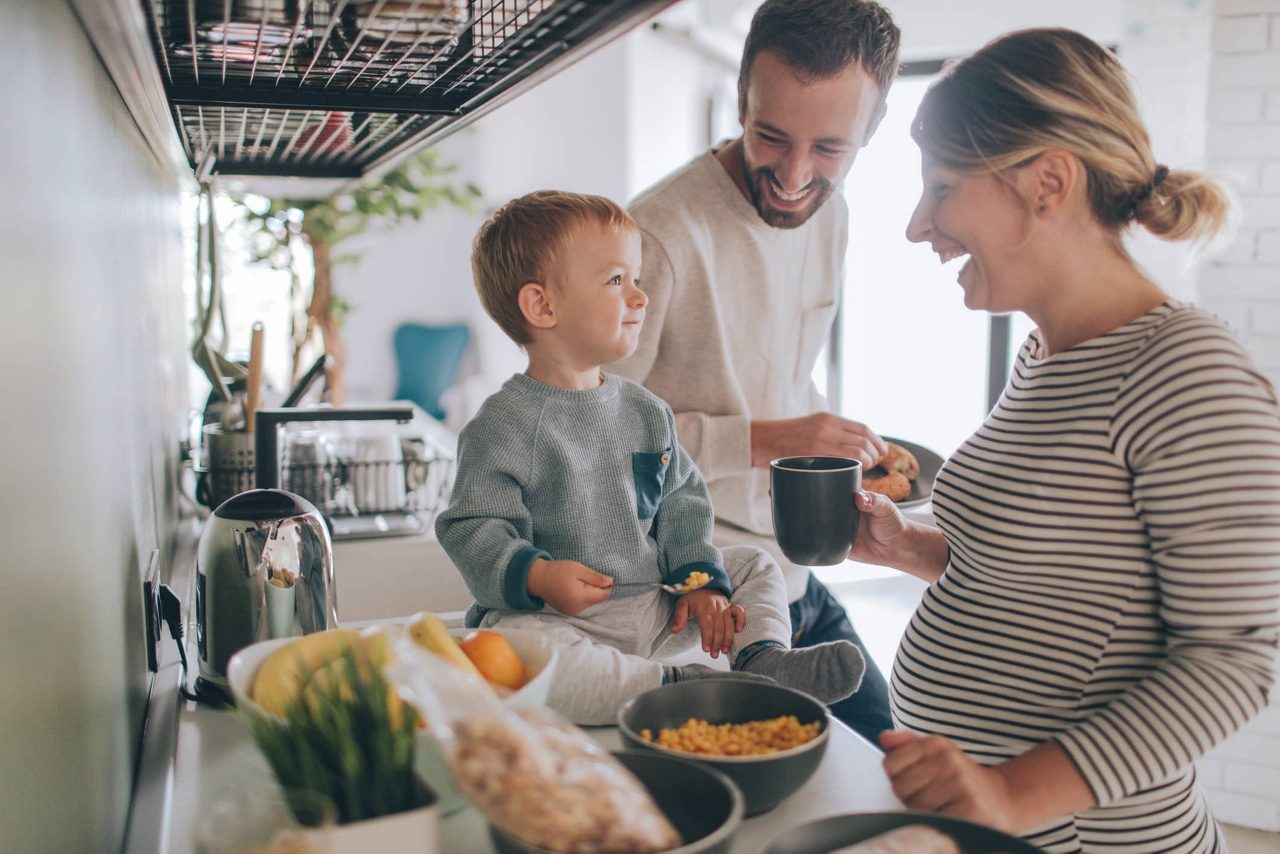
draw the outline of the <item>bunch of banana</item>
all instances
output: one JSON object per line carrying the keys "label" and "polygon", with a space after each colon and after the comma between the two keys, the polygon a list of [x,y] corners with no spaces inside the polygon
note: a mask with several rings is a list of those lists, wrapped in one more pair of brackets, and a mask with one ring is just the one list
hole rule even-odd
{"label": "bunch of banana", "polygon": [[[349,693],[355,674],[350,673],[349,661],[343,654],[349,650],[353,653],[360,669],[384,666],[393,654],[385,633],[377,627],[363,632],[353,629],[335,629],[304,635],[276,650],[260,666],[252,687],[252,699],[268,714],[283,716],[288,706],[307,693],[309,689],[313,691],[335,686]],[[393,694],[389,699],[389,707],[398,710],[399,697]]]}
{"label": "bunch of banana", "polygon": [[483,676],[470,658],[463,652],[458,643],[449,633],[441,618],[430,612],[420,612],[413,617],[409,625],[409,634],[413,641],[423,648],[443,658],[452,664],[478,676]]}

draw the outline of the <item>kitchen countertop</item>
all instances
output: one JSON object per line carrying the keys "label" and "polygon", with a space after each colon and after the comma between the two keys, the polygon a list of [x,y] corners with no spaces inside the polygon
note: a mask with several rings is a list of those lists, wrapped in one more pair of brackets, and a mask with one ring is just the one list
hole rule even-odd
{"label": "kitchen countertop", "polygon": [[[154,684],[124,854],[191,854],[191,832],[201,813],[211,804],[249,788],[273,785],[270,772],[244,725],[232,712],[202,707],[177,697],[182,668],[175,647],[167,638],[161,649],[161,665]],[[833,720],[829,747],[820,767],[803,788],[767,814],[746,821],[734,838],[733,854],[759,852],[780,832],[811,820],[841,813],[901,809],[880,766],[881,752],[838,721]],[[442,852],[492,852],[483,816],[468,807],[443,818]],[[454,595],[443,597],[439,584],[429,582],[431,589],[423,591],[425,602],[413,602],[412,610],[433,606],[446,613],[450,623],[460,623],[461,611],[452,611]],[[367,578],[379,568],[363,554],[351,554],[342,564]],[[364,592],[371,597],[366,610],[387,616],[386,603],[371,594],[395,585],[369,584]],[[610,748],[622,747],[614,728],[590,729],[597,741]],[[342,621],[344,625],[360,625],[373,615],[354,607]],[[189,578],[178,580],[177,591],[184,602],[190,602]],[[182,553],[194,560],[194,529],[186,539]],[[394,544],[411,550],[424,548],[421,542]],[[188,625],[187,641],[194,637],[194,625]],[[444,571],[421,574],[439,577]],[[194,647],[189,654],[194,670]]]}
{"label": "kitchen countertop", "polygon": [[[180,713],[172,791],[162,850],[171,854],[188,854],[192,851],[191,830],[202,808],[251,786],[270,785],[271,775],[265,761],[255,747],[244,724],[231,712],[210,709],[186,702]],[[830,741],[821,765],[805,786],[769,813],[745,821],[734,837],[732,854],[747,854],[760,851],[782,831],[814,819],[842,813],[902,809],[881,768],[879,751],[839,721],[832,720]],[[484,818],[477,810],[467,807],[443,818],[441,852],[493,852]],[[615,727],[599,727],[587,729],[598,742],[611,749],[623,746]]]}

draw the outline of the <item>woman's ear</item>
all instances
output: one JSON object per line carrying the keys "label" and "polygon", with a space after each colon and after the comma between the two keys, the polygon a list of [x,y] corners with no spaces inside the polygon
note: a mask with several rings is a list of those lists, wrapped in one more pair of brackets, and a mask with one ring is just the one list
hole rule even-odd
{"label": "woman's ear", "polygon": [[1078,158],[1061,149],[1050,149],[1037,156],[1028,166],[1024,173],[1028,180],[1027,190],[1033,212],[1040,216],[1051,216],[1061,210],[1074,195],[1077,187],[1083,179],[1082,165]]}
{"label": "woman's ear", "polygon": [[531,327],[541,329],[548,329],[557,325],[554,312],[547,287],[541,284],[531,282],[523,285],[518,294],[518,303],[525,320]]}

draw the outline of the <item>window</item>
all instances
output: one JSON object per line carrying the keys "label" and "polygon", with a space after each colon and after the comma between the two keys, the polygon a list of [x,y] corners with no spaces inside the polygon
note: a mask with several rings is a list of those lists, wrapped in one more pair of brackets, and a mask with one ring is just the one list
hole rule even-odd
{"label": "window", "polygon": [[[264,388],[271,399],[282,398],[292,386],[293,325],[304,322],[305,303],[300,303],[290,273],[253,260],[252,235],[245,225],[243,209],[228,196],[216,194],[222,293],[220,318],[214,324],[212,343],[221,344],[224,354],[229,358],[247,363],[253,324],[260,321],[264,327]],[[194,363],[189,363],[191,404],[195,410],[203,411],[211,385]],[[199,197],[190,196],[183,217],[190,225],[186,236],[188,257],[194,259],[197,252],[195,226],[197,218],[203,214]],[[193,274],[188,289],[193,331],[197,326],[194,288],[195,279]],[[295,259],[301,279],[308,280],[310,273],[310,257],[300,257]],[[200,283],[200,303],[207,302],[207,280]],[[222,336],[224,318],[226,337]]]}

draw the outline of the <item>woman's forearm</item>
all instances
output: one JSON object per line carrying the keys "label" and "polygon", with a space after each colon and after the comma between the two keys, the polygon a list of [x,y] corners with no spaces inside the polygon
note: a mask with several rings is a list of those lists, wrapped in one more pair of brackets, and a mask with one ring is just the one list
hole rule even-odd
{"label": "woman's forearm", "polygon": [[931,584],[938,580],[949,562],[949,547],[944,536],[937,528],[917,522],[908,522],[907,527],[894,543],[897,548],[888,556],[883,564],[921,579]]}
{"label": "woman's forearm", "polygon": [[1060,746],[1053,742],[1044,742],[1021,755],[998,765],[993,768],[1006,783],[1012,804],[1013,821],[1016,832],[1023,832],[1058,817],[1081,812],[1096,805],[1096,798],[1080,773]]}

